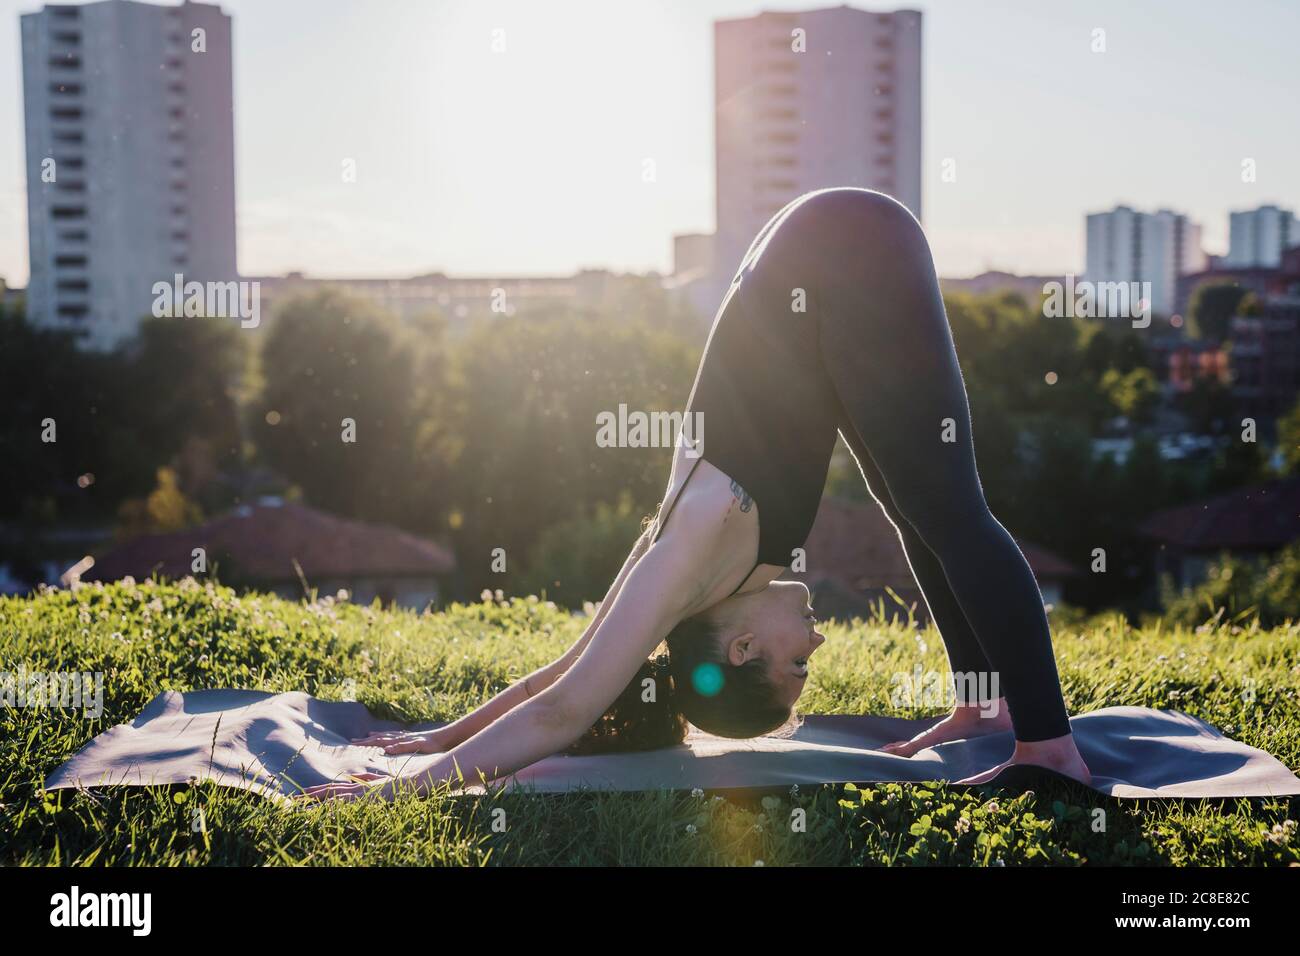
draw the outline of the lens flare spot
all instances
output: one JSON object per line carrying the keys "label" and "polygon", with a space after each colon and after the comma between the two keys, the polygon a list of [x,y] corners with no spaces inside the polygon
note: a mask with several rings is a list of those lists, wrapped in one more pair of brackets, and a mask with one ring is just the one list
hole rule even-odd
{"label": "lens flare spot", "polygon": [[710,697],[716,696],[721,690],[725,682],[721,667],[714,663],[705,663],[698,666],[692,674],[692,683],[694,688],[701,696]]}

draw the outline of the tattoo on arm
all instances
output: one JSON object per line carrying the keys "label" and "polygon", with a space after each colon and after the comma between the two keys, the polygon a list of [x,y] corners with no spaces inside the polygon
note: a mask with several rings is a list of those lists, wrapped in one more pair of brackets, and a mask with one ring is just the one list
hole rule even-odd
{"label": "tattoo on arm", "polygon": [[731,480],[731,488],[732,494],[740,501],[740,512],[747,513],[752,509],[752,500],[749,494],[735,480]]}

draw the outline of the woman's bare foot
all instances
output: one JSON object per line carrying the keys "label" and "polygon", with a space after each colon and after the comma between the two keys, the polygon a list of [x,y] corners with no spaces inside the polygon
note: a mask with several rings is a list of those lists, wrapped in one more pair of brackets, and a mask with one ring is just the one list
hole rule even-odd
{"label": "woman's bare foot", "polygon": [[952,713],[936,724],[907,741],[897,741],[880,748],[884,752],[899,756],[910,757],[922,750],[953,740],[964,739],[1011,730],[1010,716],[1003,698],[996,701],[979,704],[958,704]]}
{"label": "woman's bare foot", "polygon": [[1048,740],[1029,742],[1017,741],[1011,758],[987,771],[958,781],[959,784],[974,785],[988,782],[1009,766],[1016,765],[1030,765],[1048,768],[1087,785],[1091,784],[1091,774],[1078,750],[1072,734]]}

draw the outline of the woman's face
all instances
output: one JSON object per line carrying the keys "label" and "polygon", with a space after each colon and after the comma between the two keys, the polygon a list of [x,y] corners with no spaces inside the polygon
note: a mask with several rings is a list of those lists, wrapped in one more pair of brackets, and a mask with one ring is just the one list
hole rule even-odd
{"label": "woman's face", "polygon": [[713,608],[712,617],[721,630],[724,651],[730,664],[737,666],[755,658],[765,660],[769,678],[784,702],[792,707],[801,694],[807,679],[809,659],[826,638],[817,630],[807,587],[800,582],[774,581],[762,590],[729,598]]}

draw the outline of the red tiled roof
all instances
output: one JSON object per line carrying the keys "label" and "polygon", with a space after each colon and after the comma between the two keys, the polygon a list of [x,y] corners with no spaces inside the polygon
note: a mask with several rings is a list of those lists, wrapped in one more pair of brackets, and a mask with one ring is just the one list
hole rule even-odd
{"label": "red tiled roof", "polygon": [[309,583],[321,579],[372,576],[427,576],[448,573],[456,567],[453,555],[440,545],[393,528],[330,515],[297,503],[251,505],[238,508],[197,527],[170,533],[145,535],[129,540],[103,554],[84,578],[88,580],[114,580],[128,575],[142,579],[154,573],[177,579],[191,573],[192,549],[202,547],[207,552],[209,566],[223,563],[242,579],[263,582],[296,581],[295,560]]}
{"label": "red tiled roof", "polygon": [[1253,551],[1279,548],[1300,537],[1300,478],[1288,478],[1250,486],[1186,505],[1156,512],[1141,525],[1140,530],[1147,537],[1189,550],[1208,551],[1230,550]]}
{"label": "red tiled roof", "polygon": [[[822,501],[812,530],[806,544],[807,572],[796,576],[808,581],[830,580],[855,591],[887,587],[915,590],[916,586],[896,531],[877,505],[826,496]],[[1040,547],[1018,542],[1036,576],[1041,580],[1058,579],[1076,574],[1076,569],[1063,559]]]}

